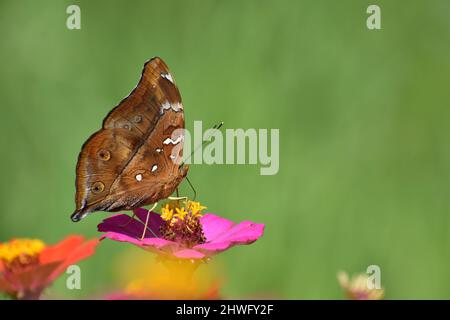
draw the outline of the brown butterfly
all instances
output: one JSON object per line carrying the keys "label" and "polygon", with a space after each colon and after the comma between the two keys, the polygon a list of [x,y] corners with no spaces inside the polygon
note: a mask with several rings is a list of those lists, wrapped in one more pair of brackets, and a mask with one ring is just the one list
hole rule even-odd
{"label": "brown butterfly", "polygon": [[160,58],[156,57],[145,63],[141,78],[136,88],[113,109],[104,119],[102,128],[91,136],[84,144],[78,158],[76,170],[76,209],[70,218],[75,222],[79,221],[93,211],[108,211],[131,210],[145,205],[154,204],[159,200],[169,197],[187,174],[189,168],[181,163],[182,155],[184,120],[184,114],[179,91],[167,66]]}

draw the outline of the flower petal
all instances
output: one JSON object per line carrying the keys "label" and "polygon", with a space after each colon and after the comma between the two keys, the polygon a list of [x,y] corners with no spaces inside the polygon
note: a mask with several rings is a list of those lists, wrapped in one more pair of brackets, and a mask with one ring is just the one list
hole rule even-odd
{"label": "flower petal", "polygon": [[72,249],[81,244],[84,240],[83,236],[73,235],[67,237],[63,240],[56,244],[55,245],[46,247],[40,254],[39,257],[40,263],[43,264],[58,261],[63,261],[69,251],[70,253]]}
{"label": "flower petal", "polygon": [[172,241],[167,240],[160,238],[145,238],[142,240],[120,233],[116,232],[107,232],[106,234],[102,235],[101,239],[108,238],[116,241],[123,242],[127,242],[135,245],[145,250],[151,251],[157,253],[171,254],[173,252],[179,250],[179,245]]}
{"label": "flower petal", "polygon": [[93,239],[86,242],[83,236],[73,235],[66,238],[57,244],[46,248],[40,253],[39,258],[40,264],[47,264],[55,262],[59,263],[58,267],[53,271],[48,280],[50,282],[64,272],[67,267],[94,254],[95,248],[98,244],[98,239]]}
{"label": "flower petal", "polygon": [[98,239],[92,239],[87,241],[86,241],[72,250],[71,252],[68,252],[66,257],[62,264],[58,266],[58,268],[49,276],[49,281],[52,281],[57,278],[60,274],[64,273],[69,266],[74,264],[89,257],[94,254],[99,241]]}
{"label": "flower petal", "polygon": [[[221,232],[218,232],[219,228],[212,229],[215,230],[213,239],[208,238],[206,243],[194,246],[193,249],[199,250],[210,255],[223,251],[233,246],[252,243],[258,239],[263,235],[265,225],[256,223],[249,221],[245,221],[230,227],[230,223],[227,223],[228,228],[221,227]],[[202,227],[208,229],[208,225],[215,226],[222,220],[228,220],[209,214],[202,217]]]}
{"label": "flower petal", "polygon": [[23,272],[7,273],[2,274],[0,280],[0,288],[7,293],[11,295],[15,295],[19,293],[24,293],[29,292],[40,291],[44,289],[51,281],[50,276],[58,267],[62,263],[58,262],[53,262],[45,264],[39,265],[30,270],[28,270]]}
{"label": "flower petal", "polygon": [[208,213],[201,217],[200,221],[202,225],[203,232],[208,242],[214,240],[225,232],[229,230],[235,223],[229,220],[215,215],[210,213]]}
{"label": "flower petal", "polygon": [[[107,232],[101,236],[100,240],[102,240],[106,238],[117,241],[122,242],[128,242],[139,246],[143,245],[141,240],[139,240],[137,236],[133,235],[129,235],[125,233],[119,232],[118,232],[111,231]],[[99,231],[103,231],[101,230],[99,228]]]}
{"label": "flower petal", "polygon": [[[163,223],[163,221],[161,217],[158,213],[152,211],[151,213],[150,211],[150,215],[148,223],[148,227],[153,231],[154,231],[157,236],[160,236],[160,232],[159,232],[161,224]],[[148,210],[142,208],[138,208],[133,210],[133,213],[138,217],[141,222],[145,224],[147,218]]]}
{"label": "flower petal", "polygon": [[[108,232],[110,231],[123,234],[133,238],[140,238],[143,234],[145,219],[144,222],[134,219],[129,216],[125,214],[118,214],[103,220],[98,226],[98,231],[103,232]],[[148,226],[147,226],[151,231],[146,231],[146,238],[151,238],[155,235],[160,236],[159,228],[161,219],[157,213],[151,212],[150,214]],[[148,211],[143,209],[142,211],[134,210],[140,220],[145,213],[145,218]]]}
{"label": "flower petal", "polygon": [[173,254],[174,256],[181,259],[203,259],[205,256],[205,254],[199,251],[192,249],[183,249],[173,252]]}

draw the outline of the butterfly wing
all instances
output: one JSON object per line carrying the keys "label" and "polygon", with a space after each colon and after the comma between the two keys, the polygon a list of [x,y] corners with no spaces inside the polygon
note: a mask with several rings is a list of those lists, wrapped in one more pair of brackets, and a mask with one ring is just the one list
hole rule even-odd
{"label": "butterfly wing", "polygon": [[187,173],[187,167],[180,168],[182,153],[184,122],[184,115],[179,92],[165,63],[160,58],[154,58],[145,64],[140,81],[134,90],[113,109],[103,121],[103,128],[91,136],[83,146],[79,156],[76,172],[76,208],[71,220],[78,221],[92,211],[116,211],[124,209],[130,210],[140,206],[152,203],[169,196],[175,189]]}

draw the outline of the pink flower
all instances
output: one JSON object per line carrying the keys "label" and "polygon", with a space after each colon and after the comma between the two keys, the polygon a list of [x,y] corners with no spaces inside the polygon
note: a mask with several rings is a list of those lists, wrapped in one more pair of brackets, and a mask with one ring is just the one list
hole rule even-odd
{"label": "pink flower", "polygon": [[141,239],[148,210],[140,208],[133,211],[139,220],[130,220],[130,216],[123,214],[119,214],[106,219],[98,226],[98,231],[106,232],[100,239],[108,238],[117,241],[131,243],[146,250],[159,254],[171,256],[180,259],[204,259],[226,250],[236,245],[251,244],[263,235],[265,225],[249,221],[245,221],[238,224],[210,213],[201,216],[200,211],[204,208],[199,203],[188,201],[184,207],[166,205],[161,215],[154,212],[150,213],[148,228],[149,230],[141,241]]}

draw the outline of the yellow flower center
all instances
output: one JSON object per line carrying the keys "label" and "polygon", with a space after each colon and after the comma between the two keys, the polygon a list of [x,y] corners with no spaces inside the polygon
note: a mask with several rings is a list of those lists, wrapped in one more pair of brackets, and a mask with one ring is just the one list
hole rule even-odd
{"label": "yellow flower center", "polygon": [[200,243],[204,243],[205,239],[200,222],[202,216],[201,211],[207,208],[199,204],[201,203],[188,200],[182,202],[178,200],[174,201],[171,201],[164,206],[161,211],[161,217],[164,221],[161,227],[161,233],[165,239],[182,243],[187,246],[192,246]]}
{"label": "yellow flower center", "polygon": [[177,219],[184,220],[186,215],[188,214],[188,213],[184,207],[180,208],[176,208],[176,213],[174,217]]}
{"label": "yellow flower center", "polygon": [[165,221],[171,221],[173,217],[173,212],[174,210],[170,208],[168,203],[162,208],[161,213],[161,218]]}
{"label": "yellow flower center", "polygon": [[8,270],[12,271],[13,270],[22,269],[30,265],[38,262],[38,256],[45,247],[45,243],[40,240],[30,239],[12,239],[11,241],[4,243],[0,243],[0,261],[2,261]]}
{"label": "yellow flower center", "polygon": [[199,215],[201,218],[201,211],[207,208],[206,206],[203,206],[199,203],[201,202],[188,201],[187,204],[187,206],[191,211],[193,215]]}

